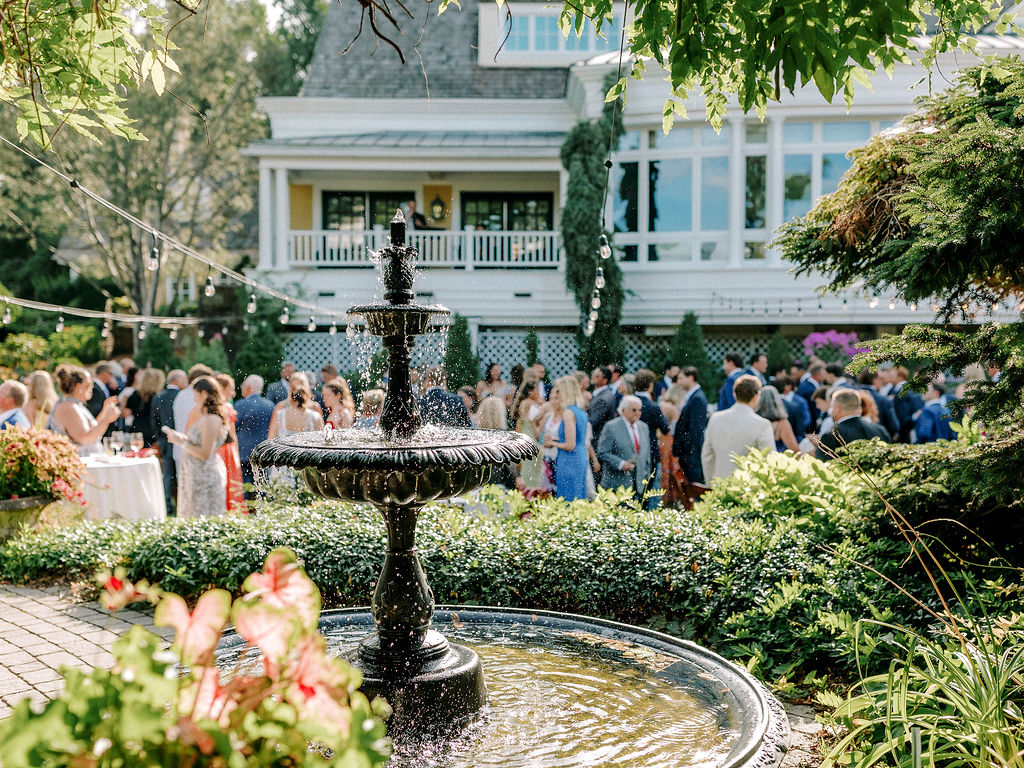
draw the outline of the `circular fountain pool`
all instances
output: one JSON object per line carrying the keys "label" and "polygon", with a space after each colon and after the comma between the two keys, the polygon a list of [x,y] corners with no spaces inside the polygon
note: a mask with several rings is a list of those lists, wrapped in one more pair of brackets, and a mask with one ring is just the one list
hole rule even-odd
{"label": "circular fountain pool", "polygon": [[[788,722],[778,702],[745,671],[695,644],[655,632],[606,621],[549,612],[468,607],[438,608],[433,625],[449,638],[479,654],[486,672],[488,703],[475,717],[442,735],[393,734],[396,750],[390,765],[394,768],[549,767],[569,768],[585,766],[647,768],[770,766],[777,764],[789,741]],[[373,630],[372,616],[366,610],[326,611],[320,623],[331,651],[353,659],[360,640]],[[233,668],[244,645],[231,634],[223,642],[219,661],[224,668]]]}

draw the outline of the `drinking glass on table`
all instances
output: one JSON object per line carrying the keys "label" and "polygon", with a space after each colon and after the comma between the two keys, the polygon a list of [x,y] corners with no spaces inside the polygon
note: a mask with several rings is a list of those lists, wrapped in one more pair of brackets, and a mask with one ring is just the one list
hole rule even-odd
{"label": "drinking glass on table", "polygon": [[120,454],[123,450],[124,444],[124,434],[120,431],[113,431],[110,436],[112,454],[116,456]]}
{"label": "drinking glass on table", "polygon": [[130,447],[132,451],[137,452],[143,448],[144,442],[142,433],[136,432],[131,432],[129,436]]}

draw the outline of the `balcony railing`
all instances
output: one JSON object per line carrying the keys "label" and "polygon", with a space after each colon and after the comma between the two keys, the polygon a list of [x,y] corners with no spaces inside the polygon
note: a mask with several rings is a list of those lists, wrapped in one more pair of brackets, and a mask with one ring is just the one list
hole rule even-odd
{"label": "balcony railing", "polygon": [[[468,269],[485,268],[557,268],[559,264],[559,235],[552,231],[419,231],[407,232],[407,241],[420,252],[419,266]],[[289,238],[288,265],[292,267],[372,267],[371,253],[386,245],[386,230],[379,228],[373,230],[345,231],[334,230],[291,231]]]}

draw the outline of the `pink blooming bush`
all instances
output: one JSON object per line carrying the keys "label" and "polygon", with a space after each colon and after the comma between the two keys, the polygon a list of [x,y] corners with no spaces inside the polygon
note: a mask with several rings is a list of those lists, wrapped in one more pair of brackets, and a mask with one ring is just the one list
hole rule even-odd
{"label": "pink blooming bush", "polygon": [[847,362],[859,353],[871,351],[867,348],[860,346],[858,337],[855,332],[845,333],[830,329],[823,332],[812,332],[803,341],[804,352],[807,357],[815,356],[827,363],[834,362]]}
{"label": "pink blooming bush", "polygon": [[[113,610],[142,599],[156,602],[155,625],[173,627],[176,636],[168,651],[160,638],[136,625],[113,645],[115,663],[111,670],[64,670],[65,692],[35,713],[24,699],[0,725],[0,764],[5,768],[34,768],[41,765],[110,768],[128,766],[230,768],[284,766],[342,766],[356,768],[383,766],[391,751],[382,720],[389,712],[383,700],[370,703],[358,690],[362,676],[342,661],[327,655],[324,637],[316,630],[321,604],[319,591],[302,570],[290,549],[277,549],[268,556],[263,570],[253,574],[243,584],[244,595],[232,602],[229,592],[215,588],[201,595],[192,611],[181,597],[144,583],[130,584],[122,569],[99,575],[103,604]],[[215,663],[216,646],[230,619],[248,646],[262,654],[262,662],[250,669],[221,670]]]}

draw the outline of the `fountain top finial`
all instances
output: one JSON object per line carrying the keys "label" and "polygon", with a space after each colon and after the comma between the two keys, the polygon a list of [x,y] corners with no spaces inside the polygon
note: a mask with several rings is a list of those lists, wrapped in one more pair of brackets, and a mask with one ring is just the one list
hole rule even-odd
{"label": "fountain top finial", "polygon": [[405,238],[407,222],[400,207],[390,223],[390,237],[392,245],[401,246],[405,244]]}

